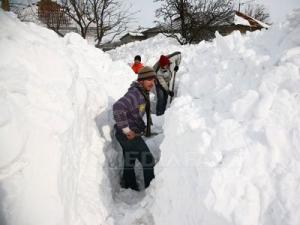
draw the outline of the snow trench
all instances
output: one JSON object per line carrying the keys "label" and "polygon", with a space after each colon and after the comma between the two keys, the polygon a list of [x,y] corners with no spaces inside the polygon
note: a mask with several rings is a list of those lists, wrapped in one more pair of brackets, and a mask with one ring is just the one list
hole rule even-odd
{"label": "snow trench", "polygon": [[[124,225],[132,224],[163,225],[201,224],[212,225],[290,225],[300,224],[300,206],[299,202],[300,180],[300,69],[300,10],[296,10],[287,20],[285,24],[273,26],[267,31],[249,33],[243,36],[237,32],[225,37],[218,35],[212,43],[202,42],[196,45],[180,46],[172,40],[161,36],[135,43],[131,43],[107,53],[88,45],[78,34],[71,34],[61,39],[53,32],[33,24],[21,23],[15,16],[0,10],[0,35],[0,145],[0,221],[11,225]],[[157,162],[155,169],[155,178],[147,190],[139,192],[121,189],[119,184],[122,165],[121,149],[114,138],[111,105],[124,94],[131,83],[136,77],[126,63],[137,54],[142,53],[142,58],[146,65],[153,65],[161,54],[167,54],[178,50],[182,52],[182,61],[179,69],[177,96],[163,117],[153,117],[154,130],[164,133],[146,140]],[[141,172],[137,165],[137,175]]]}
{"label": "snow trench", "polygon": [[[105,157],[105,162],[104,171],[109,179],[111,187],[111,193],[113,201],[111,207],[112,217],[115,225],[140,224],[153,224],[154,222],[152,216],[148,211],[145,206],[151,203],[154,199],[146,198],[147,193],[144,189],[142,167],[138,160],[136,161],[135,170],[137,182],[141,190],[139,192],[129,189],[120,188],[120,180],[122,176],[123,164],[123,158],[122,149],[115,137],[114,132],[112,114],[112,110],[108,109],[96,117],[95,121],[100,135],[105,139],[103,150]],[[149,148],[155,159],[156,163],[159,161],[160,155],[160,151],[159,146],[163,139],[163,133],[161,133],[161,128],[163,117],[157,117],[152,114],[152,118],[155,125],[152,129],[153,132],[160,132],[161,134],[148,138],[144,138]]]}

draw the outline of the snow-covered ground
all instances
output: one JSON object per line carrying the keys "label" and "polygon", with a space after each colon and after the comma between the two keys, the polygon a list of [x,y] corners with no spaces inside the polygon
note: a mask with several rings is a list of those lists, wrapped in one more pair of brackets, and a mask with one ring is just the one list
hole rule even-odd
{"label": "snow-covered ground", "polygon": [[[13,15],[0,11],[0,198],[0,224],[25,225],[72,225],[115,224],[180,225],[184,224],[227,225],[300,225],[300,74],[300,10],[295,10],[283,25],[275,25],[266,31],[250,33],[242,37],[238,32],[226,37],[218,36],[213,42],[187,46],[180,46],[173,40],[160,36],[140,42],[131,43],[106,53],[89,45],[76,34],[70,34],[61,39],[53,32],[31,23],[27,24],[19,22]],[[121,189],[118,183],[121,163],[121,151],[112,134],[113,122],[111,112],[111,104],[124,94],[135,75],[127,65],[136,54],[140,54],[145,65],[153,65],[161,54],[167,54],[175,51],[182,51],[182,60],[176,81],[177,95],[164,117],[154,117],[155,130],[164,130],[162,134],[146,140],[156,158],[155,179],[148,190],[139,193],[134,191]]]}

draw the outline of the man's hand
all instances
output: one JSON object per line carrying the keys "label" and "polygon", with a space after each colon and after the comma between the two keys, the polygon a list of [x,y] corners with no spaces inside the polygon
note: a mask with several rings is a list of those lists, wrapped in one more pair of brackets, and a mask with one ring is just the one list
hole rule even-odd
{"label": "man's hand", "polygon": [[176,73],[179,69],[180,68],[176,65],[174,68],[174,70]]}
{"label": "man's hand", "polygon": [[128,140],[132,140],[137,136],[135,132],[130,130],[130,131],[126,133],[126,136]]}

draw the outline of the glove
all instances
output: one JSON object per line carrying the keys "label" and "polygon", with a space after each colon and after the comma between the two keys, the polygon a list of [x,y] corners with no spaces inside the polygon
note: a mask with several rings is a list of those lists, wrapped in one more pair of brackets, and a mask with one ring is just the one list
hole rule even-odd
{"label": "glove", "polygon": [[180,68],[176,65],[174,68],[174,70],[176,73],[179,69]]}
{"label": "glove", "polygon": [[168,93],[170,97],[173,97],[174,96],[174,92],[173,91],[169,91]]}

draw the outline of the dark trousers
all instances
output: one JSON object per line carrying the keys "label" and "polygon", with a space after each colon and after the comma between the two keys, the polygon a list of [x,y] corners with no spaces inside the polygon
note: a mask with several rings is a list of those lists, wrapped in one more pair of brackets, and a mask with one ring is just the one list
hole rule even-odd
{"label": "dark trousers", "polygon": [[156,84],[157,101],[156,108],[156,114],[157,116],[162,115],[163,115],[166,109],[167,102],[168,98],[168,94],[162,86],[158,83],[159,84]]}
{"label": "dark trousers", "polygon": [[130,188],[134,190],[139,190],[136,182],[136,178],[134,170],[135,160],[137,159],[142,164],[143,168],[144,179],[145,189],[149,186],[151,181],[154,177],[154,169],[155,161],[149,149],[144,141],[141,137],[137,137],[132,140],[128,140],[126,136],[122,132],[117,130],[116,137],[121,146],[123,150],[124,163],[123,176],[124,184],[124,188]]}

